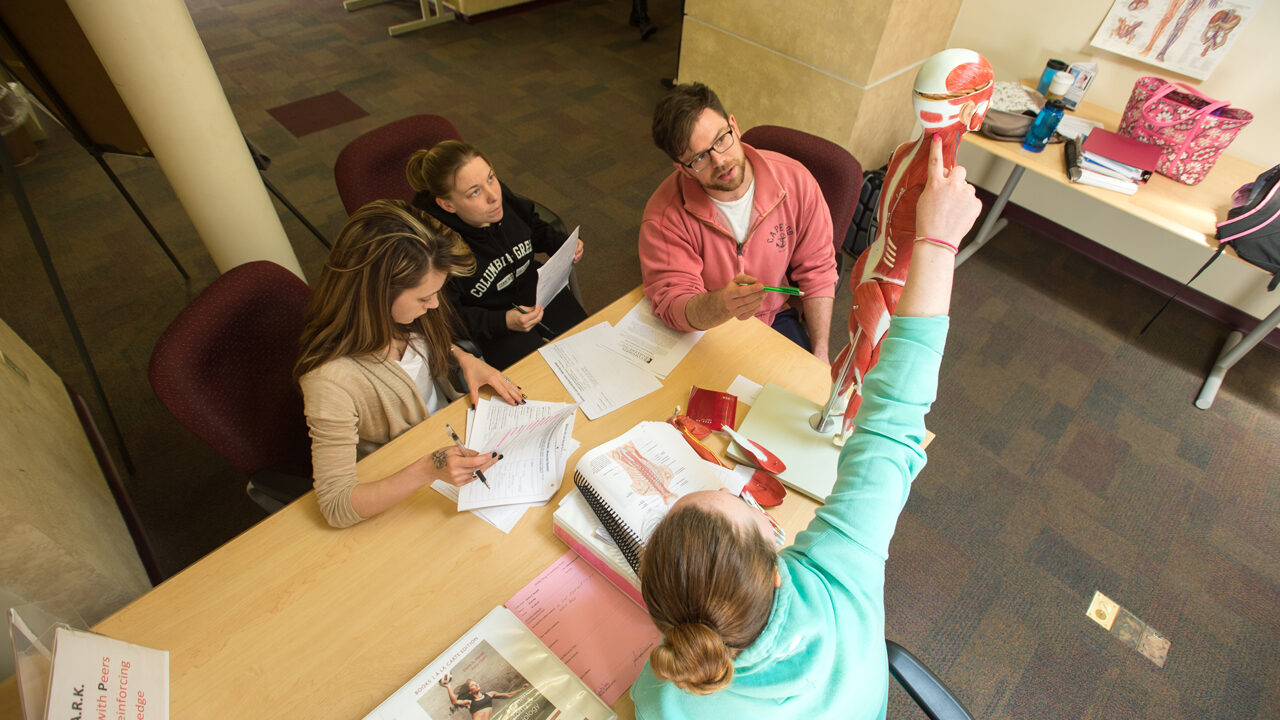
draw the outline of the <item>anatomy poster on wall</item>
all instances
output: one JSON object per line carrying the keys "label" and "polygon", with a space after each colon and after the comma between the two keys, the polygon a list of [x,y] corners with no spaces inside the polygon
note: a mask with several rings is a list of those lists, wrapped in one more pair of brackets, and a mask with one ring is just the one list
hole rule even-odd
{"label": "anatomy poster on wall", "polygon": [[1202,80],[1208,77],[1228,51],[1263,0],[1116,0],[1090,43],[1094,46]]}

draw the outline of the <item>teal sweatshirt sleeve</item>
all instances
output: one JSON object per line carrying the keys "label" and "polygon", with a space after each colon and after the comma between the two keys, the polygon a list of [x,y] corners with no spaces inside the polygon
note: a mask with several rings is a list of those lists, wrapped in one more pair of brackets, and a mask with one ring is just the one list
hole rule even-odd
{"label": "teal sweatshirt sleeve", "polygon": [[925,436],[924,418],[936,396],[939,369],[950,319],[945,316],[926,318],[896,316],[882,342],[878,361],[864,381],[863,402],[856,417],[856,428],[839,456],[837,481],[824,506],[818,509],[809,531],[833,530],[860,545],[884,561],[887,557],[889,543],[913,480],[927,462],[922,444]]}

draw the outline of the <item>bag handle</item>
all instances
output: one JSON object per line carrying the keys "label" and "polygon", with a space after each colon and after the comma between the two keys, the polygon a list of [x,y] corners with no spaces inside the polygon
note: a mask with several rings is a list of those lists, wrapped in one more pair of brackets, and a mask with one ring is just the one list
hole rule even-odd
{"label": "bag handle", "polygon": [[1155,127],[1166,128],[1186,121],[1190,118],[1182,118],[1166,121],[1155,120],[1151,115],[1150,109],[1157,102],[1176,89],[1180,89],[1196,97],[1206,100],[1209,104],[1194,113],[1191,118],[1203,117],[1230,104],[1226,101],[1218,101],[1181,82],[1175,82],[1164,80],[1165,84],[1148,99],[1142,106],[1142,117],[1145,122]]}

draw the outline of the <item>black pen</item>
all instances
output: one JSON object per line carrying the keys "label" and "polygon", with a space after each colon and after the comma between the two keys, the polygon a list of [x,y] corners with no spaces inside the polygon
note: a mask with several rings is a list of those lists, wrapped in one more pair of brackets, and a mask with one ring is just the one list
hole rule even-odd
{"label": "black pen", "polygon": [[[446,423],[445,428],[452,439],[458,448],[466,449],[451,425]],[[482,472],[478,469],[473,474],[485,485],[486,489],[491,487]]]}
{"label": "black pen", "polygon": [[[554,331],[553,331],[547,326],[541,322],[538,322],[537,325],[542,328],[550,334],[554,335]],[[512,307],[522,314],[526,314],[530,312],[522,308],[518,305],[513,303]]]}

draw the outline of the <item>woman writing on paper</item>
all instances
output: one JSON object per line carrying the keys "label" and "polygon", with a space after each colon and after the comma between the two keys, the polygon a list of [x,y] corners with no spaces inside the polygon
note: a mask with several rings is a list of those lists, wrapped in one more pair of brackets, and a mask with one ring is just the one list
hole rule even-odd
{"label": "woman writing on paper", "polygon": [[[566,286],[544,307],[537,305],[538,264],[532,259],[535,252],[554,254],[567,239],[535,215],[533,203],[499,182],[490,161],[478,150],[465,142],[450,140],[412,155],[405,174],[417,194],[412,203],[459,234],[476,257],[478,271],[472,276],[451,278],[447,292],[456,305],[466,329],[487,361],[503,369],[586,318],[586,313]],[[579,238],[572,262],[579,261],[584,248]]]}
{"label": "woman writing on paper", "polygon": [[307,313],[296,370],[311,436],[314,483],[320,507],[329,524],[344,528],[383,511],[435,479],[459,485],[469,482],[475,471],[487,469],[497,458],[447,444],[382,480],[357,483],[356,460],[409,429],[457,396],[446,376],[457,367],[475,403],[481,385],[490,385],[498,396],[512,404],[523,402],[521,389],[495,369],[451,342],[451,309],[439,292],[449,277],[474,271],[474,258],[455,233],[401,201],[378,200],[358,209],[344,224],[315,285]]}
{"label": "woman writing on paper", "polygon": [[887,703],[888,677],[884,629],[883,584],[888,545],[913,480],[925,463],[924,418],[935,396],[948,316],[955,249],[981,209],[962,167],[944,170],[941,143],[934,139],[929,155],[928,181],[916,207],[918,232],[910,271],[876,365],[868,375],[854,433],[842,449],[832,493],[794,545],[776,552],[768,519],[728,492],[695,492],[680,499],[650,537],[640,569],[643,598],[664,638],[631,690],[638,718],[749,717],[829,717],[835,708],[843,718],[884,718]]}

